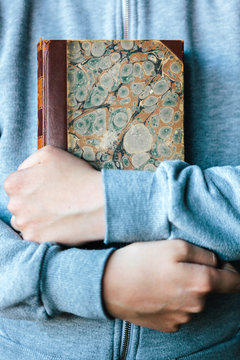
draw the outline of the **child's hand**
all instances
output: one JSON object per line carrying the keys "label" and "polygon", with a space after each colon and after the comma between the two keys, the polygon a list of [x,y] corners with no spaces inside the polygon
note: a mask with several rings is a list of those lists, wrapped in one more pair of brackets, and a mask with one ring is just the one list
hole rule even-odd
{"label": "child's hand", "polygon": [[9,175],[5,181],[4,186],[5,190],[10,198],[8,209],[14,215],[11,219],[11,224],[14,229],[21,232],[24,240],[30,240],[38,243],[47,242],[56,242],[71,246],[78,245],[91,241],[100,240],[104,238],[105,231],[104,216],[104,197],[101,172],[94,169],[91,165],[67,152],[52,146],[47,146],[37,151],[25,160],[19,167],[17,171]]}

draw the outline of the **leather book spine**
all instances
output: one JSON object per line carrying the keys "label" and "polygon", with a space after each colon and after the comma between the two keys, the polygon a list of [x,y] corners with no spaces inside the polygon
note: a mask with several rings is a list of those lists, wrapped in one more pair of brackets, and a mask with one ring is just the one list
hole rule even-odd
{"label": "leather book spine", "polygon": [[[184,67],[184,41],[182,40],[161,40],[161,42],[165,45],[182,61]],[[185,124],[183,120],[182,129],[183,129],[182,138],[182,142],[184,148],[185,131],[184,126],[184,124]],[[183,79],[183,100],[184,102],[184,76]],[[183,155],[183,159],[185,162],[185,155],[186,157],[185,151]]]}
{"label": "leather book spine", "polygon": [[38,148],[48,145],[52,145],[67,150],[67,81],[66,77],[67,73],[66,48],[67,41],[63,40],[43,40],[38,43],[38,91],[39,95],[38,100],[38,117],[39,121],[38,130]]}

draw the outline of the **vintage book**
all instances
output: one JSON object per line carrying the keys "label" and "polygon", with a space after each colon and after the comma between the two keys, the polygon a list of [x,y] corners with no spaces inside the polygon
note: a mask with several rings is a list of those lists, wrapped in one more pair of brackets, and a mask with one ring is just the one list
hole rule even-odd
{"label": "vintage book", "polygon": [[161,161],[173,159],[184,159],[183,125],[184,111],[183,70],[183,41],[179,40],[49,40],[41,40],[37,45],[38,55],[38,144],[39,148],[49,144],[62,148],[88,161],[96,168],[151,170],[155,170]]}

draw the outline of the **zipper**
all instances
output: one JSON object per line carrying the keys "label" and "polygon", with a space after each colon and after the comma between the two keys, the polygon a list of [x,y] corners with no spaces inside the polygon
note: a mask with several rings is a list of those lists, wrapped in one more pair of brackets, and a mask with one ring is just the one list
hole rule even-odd
{"label": "zipper", "polygon": [[[128,351],[130,342],[130,337],[132,329],[132,325],[131,323],[127,321],[123,321],[123,332],[121,346],[120,356],[120,360],[126,360],[127,358]],[[121,0],[123,1],[122,6],[123,4],[123,25],[124,39],[128,39],[129,23],[129,17],[130,13],[129,8],[129,0]]]}
{"label": "zipper", "polygon": [[126,360],[127,358],[128,351],[130,343],[130,337],[132,328],[132,324],[131,323],[127,321],[123,321],[123,334],[122,339],[120,356],[120,360]]}
{"label": "zipper", "polygon": [[122,0],[123,2],[123,25],[124,35],[124,39],[128,39],[129,22],[129,12],[130,14],[129,7],[129,0]]}

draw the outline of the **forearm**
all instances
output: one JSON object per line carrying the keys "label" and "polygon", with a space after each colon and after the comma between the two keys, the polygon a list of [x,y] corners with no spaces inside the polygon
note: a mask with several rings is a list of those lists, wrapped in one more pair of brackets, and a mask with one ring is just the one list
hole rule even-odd
{"label": "forearm", "polygon": [[68,312],[78,316],[95,319],[98,318],[106,319],[107,317],[102,306],[102,297],[101,290],[103,273],[106,261],[114,248],[99,250],[84,250],[77,248],[67,249],[63,250],[61,246],[55,243],[45,242],[39,245],[33,242],[28,241],[24,241],[6,224],[0,221],[0,286],[1,290],[0,305],[0,312],[2,317],[41,320],[46,320],[63,312]]}
{"label": "forearm", "polygon": [[105,243],[118,242],[128,243],[138,241],[146,241],[176,238],[181,238],[199,246],[205,247],[218,253],[222,258],[230,260],[240,260],[240,242],[239,238],[240,228],[240,167],[216,167],[202,171],[198,166],[190,166],[186,163],[179,161],[168,161],[161,164],[155,173],[136,171],[126,171],[102,170],[104,184],[106,229]]}

